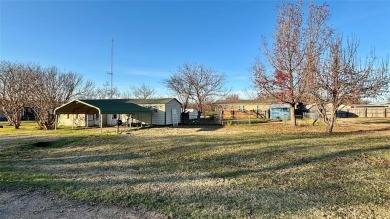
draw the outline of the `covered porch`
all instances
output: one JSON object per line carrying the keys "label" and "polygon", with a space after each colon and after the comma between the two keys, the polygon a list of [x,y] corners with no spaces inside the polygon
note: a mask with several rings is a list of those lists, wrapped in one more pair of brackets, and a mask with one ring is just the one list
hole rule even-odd
{"label": "covered porch", "polygon": [[[104,118],[107,119],[107,115],[111,114],[114,115],[144,115],[145,118],[150,118],[151,123],[153,115],[153,110],[145,107],[140,106],[136,104],[128,102],[128,100],[124,99],[101,99],[97,100],[73,100],[59,107],[54,110],[55,118],[55,129],[57,129],[59,119],[60,115],[66,114],[72,122],[71,123],[72,129],[74,128],[76,119],[74,115],[85,115],[85,126],[89,127],[90,120],[89,118],[92,114],[92,118],[99,120],[97,121],[101,131],[104,125]],[[118,120],[119,116],[115,119]]]}

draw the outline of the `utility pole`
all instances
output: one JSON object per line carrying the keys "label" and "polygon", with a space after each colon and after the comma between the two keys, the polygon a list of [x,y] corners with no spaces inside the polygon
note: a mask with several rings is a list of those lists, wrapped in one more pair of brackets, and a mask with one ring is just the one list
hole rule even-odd
{"label": "utility pole", "polygon": [[112,37],[111,50],[111,67],[110,72],[107,72],[107,74],[111,75],[111,80],[110,93],[110,97],[112,100],[113,96],[113,52],[114,40]]}

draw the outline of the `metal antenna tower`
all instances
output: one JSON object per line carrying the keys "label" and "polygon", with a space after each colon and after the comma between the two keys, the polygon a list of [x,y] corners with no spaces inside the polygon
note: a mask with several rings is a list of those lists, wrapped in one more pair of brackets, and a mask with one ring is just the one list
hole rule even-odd
{"label": "metal antenna tower", "polygon": [[111,82],[110,93],[110,97],[112,100],[113,96],[113,52],[114,40],[112,37],[111,52],[111,67],[110,72],[107,72],[107,74],[111,75]]}

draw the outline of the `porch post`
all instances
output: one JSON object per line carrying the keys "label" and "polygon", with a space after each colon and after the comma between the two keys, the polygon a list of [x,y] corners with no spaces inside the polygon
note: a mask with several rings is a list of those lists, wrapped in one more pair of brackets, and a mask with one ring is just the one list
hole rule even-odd
{"label": "porch post", "polygon": [[74,112],[72,115],[72,129],[74,129]]}
{"label": "porch post", "polygon": [[100,119],[100,124],[101,134],[102,132],[103,120],[101,112],[99,115]]}
{"label": "porch post", "polygon": [[87,113],[85,117],[86,117],[86,126],[88,129],[89,125],[89,116]]}
{"label": "porch post", "polygon": [[55,132],[57,129],[58,116],[59,115],[55,114]]}

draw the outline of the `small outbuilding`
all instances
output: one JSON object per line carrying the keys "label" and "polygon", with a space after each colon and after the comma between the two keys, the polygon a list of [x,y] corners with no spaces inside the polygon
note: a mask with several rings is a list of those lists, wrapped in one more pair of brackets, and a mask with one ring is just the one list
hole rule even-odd
{"label": "small outbuilding", "polygon": [[280,120],[284,118],[285,118],[288,120],[291,118],[290,113],[290,105],[288,104],[271,104],[270,107],[270,118],[273,120]]}

